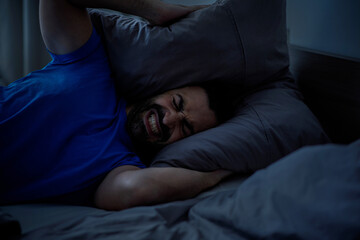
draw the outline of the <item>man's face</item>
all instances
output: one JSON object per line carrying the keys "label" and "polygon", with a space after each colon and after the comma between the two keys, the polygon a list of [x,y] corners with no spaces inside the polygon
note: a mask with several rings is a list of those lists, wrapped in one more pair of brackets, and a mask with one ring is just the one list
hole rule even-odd
{"label": "man's face", "polygon": [[169,91],[143,102],[130,106],[127,110],[128,115],[127,130],[135,145],[138,149],[148,151],[156,151],[160,149],[164,146],[199,132],[213,127],[217,125],[215,114],[209,107],[207,94],[201,87],[186,87]]}

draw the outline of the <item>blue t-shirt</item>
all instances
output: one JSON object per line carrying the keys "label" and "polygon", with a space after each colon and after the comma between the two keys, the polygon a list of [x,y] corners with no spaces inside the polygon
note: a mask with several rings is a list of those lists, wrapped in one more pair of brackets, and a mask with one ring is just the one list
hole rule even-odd
{"label": "blue t-shirt", "polygon": [[125,108],[127,103],[116,94],[114,82],[110,75],[109,63],[99,37],[93,29],[92,36],[84,46],[70,54],[62,55],[51,54],[53,60],[42,70],[33,72],[27,76],[14,82],[6,87],[0,87],[0,204],[51,198],[56,196],[79,192],[90,187],[94,190],[110,170],[122,165],[134,165],[142,168],[146,167],[133,152],[130,139],[125,130],[126,114]]}

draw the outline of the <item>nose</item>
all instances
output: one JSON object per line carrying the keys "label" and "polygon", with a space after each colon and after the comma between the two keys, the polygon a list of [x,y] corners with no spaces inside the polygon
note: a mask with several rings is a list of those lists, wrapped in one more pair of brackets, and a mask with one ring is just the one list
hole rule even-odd
{"label": "nose", "polygon": [[175,127],[176,125],[181,123],[182,119],[184,118],[184,114],[181,112],[171,111],[171,110],[166,112],[163,118],[163,124],[170,128],[170,129]]}

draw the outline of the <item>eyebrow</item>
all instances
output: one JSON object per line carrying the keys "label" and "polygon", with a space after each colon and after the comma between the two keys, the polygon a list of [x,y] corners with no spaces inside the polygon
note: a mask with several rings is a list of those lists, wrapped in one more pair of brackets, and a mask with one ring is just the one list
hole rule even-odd
{"label": "eyebrow", "polygon": [[[196,133],[195,132],[194,127],[190,124],[186,118],[184,118],[183,121],[184,125],[190,130],[190,132],[192,135]],[[184,107],[186,104],[186,103],[183,98],[182,95],[178,94],[176,95],[178,96],[180,100],[179,103],[179,107],[180,105],[183,109]]]}

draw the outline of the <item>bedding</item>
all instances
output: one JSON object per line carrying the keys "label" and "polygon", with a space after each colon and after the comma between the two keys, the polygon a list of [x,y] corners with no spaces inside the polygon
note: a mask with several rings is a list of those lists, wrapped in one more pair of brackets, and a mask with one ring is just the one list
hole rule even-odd
{"label": "bedding", "polygon": [[[191,240],[204,239],[347,239],[358,239],[360,235],[360,207],[358,203],[360,194],[360,139],[350,145],[340,145],[330,144],[319,146],[305,147],[293,153],[264,169],[257,172],[236,187],[198,198],[145,207],[138,207],[118,212],[105,211],[91,208],[73,206],[66,209],[62,206],[32,206],[31,211],[26,212],[26,206],[17,206],[26,213],[48,214],[52,208],[58,216],[57,221],[50,218],[48,224],[44,223],[38,228],[30,228],[29,215],[23,216],[13,207],[3,207],[3,210],[14,214],[28,231],[23,235],[22,239],[90,239],[183,239]],[[39,217],[35,214],[32,219]]]}
{"label": "bedding", "polygon": [[209,171],[221,168],[242,173],[249,173],[265,167],[289,153],[305,145],[311,145],[329,142],[328,138],[315,117],[303,102],[302,97],[294,84],[284,79],[284,82],[278,82],[267,85],[245,97],[237,110],[236,116],[220,126],[195,135],[188,139],[184,139],[162,149],[153,159],[152,166],[157,167],[173,166],[193,169],[201,171]]}
{"label": "bedding", "polygon": [[98,32],[102,34],[107,47],[113,73],[122,95],[128,99],[145,98],[178,87],[209,82],[229,83],[238,85],[240,90],[247,88],[253,88],[265,82],[273,80],[275,74],[289,66],[286,38],[286,25],[285,0],[268,1],[264,0],[221,0],[208,7],[194,12],[174,23],[165,27],[151,26],[146,21],[113,11],[93,9],[89,11],[94,25]]}
{"label": "bedding", "polygon": [[238,101],[236,115],[226,123],[211,130],[198,134],[166,147],[153,159],[141,159],[146,162],[153,161],[152,167],[174,166],[206,171],[222,168],[244,173],[252,172],[265,166],[302,146],[330,142],[317,120],[302,101],[302,97],[288,72],[288,50],[286,40],[286,26],[285,1],[247,0],[226,0],[217,2],[209,7],[192,13],[183,19],[166,27],[151,26],[146,21],[116,12],[104,10],[89,10],[94,25],[99,33],[103,36],[116,81],[122,94],[130,101],[139,97],[147,97],[166,90],[190,84],[198,84],[209,82],[232,86],[236,101]]}

